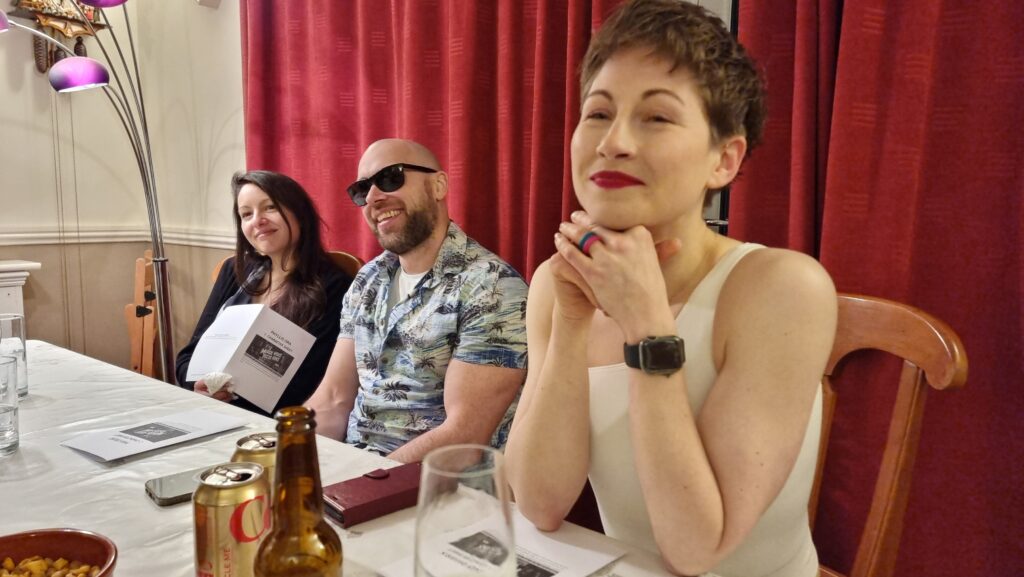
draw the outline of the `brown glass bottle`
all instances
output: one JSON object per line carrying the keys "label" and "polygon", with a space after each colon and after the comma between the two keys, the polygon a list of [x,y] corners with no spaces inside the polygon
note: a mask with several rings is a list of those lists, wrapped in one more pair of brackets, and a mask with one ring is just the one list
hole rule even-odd
{"label": "brown glass bottle", "polygon": [[278,435],[275,476],[273,490],[272,528],[257,552],[255,566],[255,577],[333,577],[341,575],[342,551],[340,538],[331,526],[324,520],[322,491],[315,437],[315,412],[304,407],[286,407],[276,413]]}

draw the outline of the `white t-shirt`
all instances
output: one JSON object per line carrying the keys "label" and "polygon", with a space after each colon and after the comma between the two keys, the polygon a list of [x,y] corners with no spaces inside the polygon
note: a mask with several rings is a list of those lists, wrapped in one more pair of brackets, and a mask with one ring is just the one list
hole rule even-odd
{"label": "white t-shirt", "polygon": [[408,274],[399,267],[399,274],[392,278],[391,286],[389,291],[388,304],[388,315],[398,303],[403,301],[411,295],[420,281],[429,271],[429,270],[416,274]]}

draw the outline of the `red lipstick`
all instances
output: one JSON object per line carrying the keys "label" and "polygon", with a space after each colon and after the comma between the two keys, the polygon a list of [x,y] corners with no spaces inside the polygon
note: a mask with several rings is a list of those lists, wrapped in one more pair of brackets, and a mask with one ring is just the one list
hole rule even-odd
{"label": "red lipstick", "polygon": [[591,175],[590,180],[602,188],[615,189],[645,184],[642,180],[625,173],[616,171],[601,171]]}

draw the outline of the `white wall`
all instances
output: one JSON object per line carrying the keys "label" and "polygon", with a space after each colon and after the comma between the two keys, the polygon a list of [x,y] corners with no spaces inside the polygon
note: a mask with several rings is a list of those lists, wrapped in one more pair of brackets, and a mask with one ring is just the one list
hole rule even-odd
{"label": "white wall", "polygon": [[188,244],[202,244],[207,241],[233,248],[234,242],[229,180],[234,171],[245,169],[239,1],[221,2],[218,8],[209,8],[190,1],[142,0],[139,5],[139,27],[144,35],[141,45],[141,59],[145,64],[143,83],[155,138],[153,142],[157,176],[160,184],[161,208],[164,226],[170,235]]}
{"label": "white wall", "polygon": [[[56,95],[43,75],[34,71],[31,36],[14,29],[0,39],[0,151],[0,245],[54,242],[57,230],[84,233],[92,241],[112,240],[132,234],[137,240],[148,238],[148,224],[140,179],[126,134],[101,90]],[[155,164],[162,221],[170,242],[231,245],[230,197],[227,192],[230,175],[244,166],[239,9],[237,2],[223,2],[216,10],[185,1],[137,0],[127,3],[137,46]],[[119,9],[107,9],[124,49],[128,39]],[[100,37],[113,57],[114,46],[108,34],[101,30]],[[102,60],[102,53],[94,43],[88,42],[89,56]]]}
{"label": "white wall", "polygon": [[732,0],[690,0],[693,2],[713,12],[721,18],[728,25],[730,25],[732,18]]}
{"label": "white wall", "polygon": [[[87,343],[123,339],[125,330],[120,310],[130,299],[134,255],[141,256],[140,241],[149,241],[150,233],[140,177],[126,134],[102,90],[56,95],[43,74],[36,73],[32,56],[32,36],[17,29],[0,36],[0,189],[0,257],[41,261],[44,269],[28,279],[25,308],[37,317],[28,319],[30,338],[43,338],[88,354]],[[229,248],[234,244],[229,181],[232,173],[244,167],[239,4],[230,0],[213,9],[185,0],[131,0],[126,4],[139,57],[165,241],[169,247],[172,288],[177,346],[187,337],[209,285],[209,264],[222,256],[175,245]],[[124,50],[128,41],[120,7],[106,10]],[[109,32],[101,31],[99,35],[114,59],[117,55]],[[89,40],[89,56],[104,61],[101,50]],[[120,347],[102,342],[102,351]],[[10,10],[10,2],[3,2],[0,9]],[[194,290],[204,293],[192,299]]]}

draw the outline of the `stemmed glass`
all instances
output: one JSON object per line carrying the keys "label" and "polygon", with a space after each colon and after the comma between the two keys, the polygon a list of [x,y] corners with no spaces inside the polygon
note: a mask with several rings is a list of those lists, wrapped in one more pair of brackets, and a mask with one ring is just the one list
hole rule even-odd
{"label": "stemmed glass", "polygon": [[502,454],[493,448],[479,445],[453,445],[434,450],[427,455],[423,462],[418,500],[415,543],[415,576],[420,577],[449,577],[453,576],[514,577],[516,573],[516,558],[510,504],[510,493]]}

